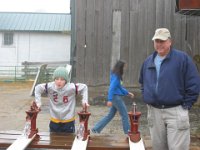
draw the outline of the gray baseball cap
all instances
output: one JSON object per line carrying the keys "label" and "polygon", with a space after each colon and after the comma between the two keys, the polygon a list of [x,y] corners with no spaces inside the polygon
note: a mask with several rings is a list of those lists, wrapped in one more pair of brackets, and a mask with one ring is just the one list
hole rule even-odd
{"label": "gray baseball cap", "polygon": [[166,28],[160,28],[156,29],[155,33],[152,39],[153,40],[159,39],[164,41],[170,38],[171,38],[171,36],[169,30]]}

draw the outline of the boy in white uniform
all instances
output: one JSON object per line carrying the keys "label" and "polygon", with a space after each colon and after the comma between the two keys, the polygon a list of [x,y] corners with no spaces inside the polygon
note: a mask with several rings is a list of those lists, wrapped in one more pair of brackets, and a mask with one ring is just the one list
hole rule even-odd
{"label": "boy in white uniform", "polygon": [[49,126],[50,128],[50,132],[57,132],[74,133],[75,131],[75,113],[76,99],[76,95],[78,94],[82,95],[82,104],[85,105],[85,104],[89,106],[88,103],[88,88],[86,84],[78,83],[77,84],[71,83],[68,82],[68,73],[65,67],[58,67],[54,72],[53,77],[54,81],[52,82],[47,83],[39,84],[35,87],[35,101],[39,109],[42,105],[41,98],[42,93],[47,93],[49,99],[50,117],[51,115],[50,122]]}

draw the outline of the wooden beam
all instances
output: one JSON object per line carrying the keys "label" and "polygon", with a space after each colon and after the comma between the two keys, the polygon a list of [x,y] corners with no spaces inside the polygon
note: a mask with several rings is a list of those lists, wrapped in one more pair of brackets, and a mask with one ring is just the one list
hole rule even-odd
{"label": "wooden beam", "polygon": [[[39,132],[40,138],[39,140],[35,140],[27,147],[30,148],[36,148],[55,149],[71,149],[71,147],[75,137],[74,134],[63,134],[53,133],[51,134],[47,132],[41,132],[40,134]],[[129,150],[129,147],[128,140],[126,140],[125,136],[120,137],[115,135],[101,135],[97,136],[91,135],[91,137],[89,140],[87,150]],[[21,134],[21,132],[17,131],[3,131],[5,132],[0,131],[0,148],[6,148],[10,146]]]}
{"label": "wooden beam", "polygon": [[112,35],[112,46],[111,61],[111,68],[113,68],[113,67],[116,62],[116,61],[120,59],[120,55],[121,39],[121,11],[119,10],[114,10],[113,13],[113,25],[112,30],[113,28]]}

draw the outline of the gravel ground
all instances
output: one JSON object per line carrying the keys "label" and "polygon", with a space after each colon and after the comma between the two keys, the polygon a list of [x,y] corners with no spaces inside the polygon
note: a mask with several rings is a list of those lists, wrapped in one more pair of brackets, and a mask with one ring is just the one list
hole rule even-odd
{"label": "gravel ground", "polygon": [[[30,103],[34,98],[29,95],[32,86],[32,82],[28,83],[27,82],[17,83],[0,83],[0,97],[1,101],[0,110],[0,118],[1,122],[0,127],[0,131],[13,130],[23,130],[25,123],[25,118],[26,116],[25,111],[29,109]],[[108,108],[105,105],[105,100],[107,88],[105,87],[96,88],[92,87],[94,88],[89,88],[89,100],[91,105],[89,109],[91,113],[89,120],[89,128],[92,128],[93,125],[108,112]],[[191,133],[192,139],[191,146],[191,150],[200,150],[200,111],[199,107],[195,107],[190,111]],[[140,118],[140,131],[142,136],[145,141],[145,144],[150,145],[149,133],[146,120],[146,108],[145,104],[141,101],[140,94],[134,89],[130,89],[136,92],[136,96],[135,100],[137,104],[137,109],[142,112],[142,116]],[[37,125],[39,132],[46,131],[48,132],[49,117],[48,104],[48,99],[43,97],[43,102],[42,111],[38,115],[37,121]],[[119,114],[117,114],[111,122],[104,129],[101,134],[114,134],[117,136],[123,136],[122,126]],[[132,101],[126,97],[125,102],[129,112],[131,109]],[[81,110],[80,104],[78,104],[76,108],[77,112]],[[78,115],[76,118],[76,125],[78,125]],[[94,135],[97,136],[99,135]]]}

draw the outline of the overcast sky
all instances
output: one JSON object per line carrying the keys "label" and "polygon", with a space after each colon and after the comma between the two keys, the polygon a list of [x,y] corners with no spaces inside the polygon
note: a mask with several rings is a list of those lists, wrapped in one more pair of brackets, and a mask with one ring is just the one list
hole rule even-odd
{"label": "overcast sky", "polygon": [[70,0],[0,0],[0,11],[3,12],[3,11],[10,12],[40,12],[57,13],[69,13],[70,11]]}

